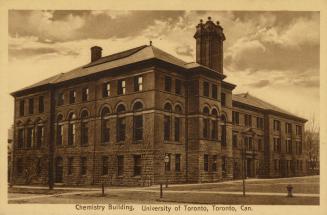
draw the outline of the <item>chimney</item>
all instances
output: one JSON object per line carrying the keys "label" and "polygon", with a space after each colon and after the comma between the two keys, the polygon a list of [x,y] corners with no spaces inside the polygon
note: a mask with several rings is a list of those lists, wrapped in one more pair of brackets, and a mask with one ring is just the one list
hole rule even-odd
{"label": "chimney", "polygon": [[95,46],[91,47],[91,62],[93,62],[101,58],[102,56],[102,48],[98,46]]}

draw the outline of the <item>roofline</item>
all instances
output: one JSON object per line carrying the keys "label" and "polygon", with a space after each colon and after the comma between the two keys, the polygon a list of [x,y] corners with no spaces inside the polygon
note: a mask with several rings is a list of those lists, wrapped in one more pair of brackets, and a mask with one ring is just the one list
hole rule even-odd
{"label": "roofline", "polygon": [[236,88],[237,85],[224,81],[222,81],[222,86],[224,86],[228,89],[232,90]]}
{"label": "roofline", "polygon": [[[242,106],[249,109],[262,111],[262,113],[267,114],[273,114],[285,117],[290,119],[294,119],[298,121],[300,121],[304,123],[308,121],[307,119],[293,115],[288,114],[281,112],[270,109],[265,109],[255,106],[251,105],[241,102],[234,100],[232,100],[233,106],[233,107],[237,106],[243,108],[240,106]],[[237,105],[234,105],[235,104]]]}

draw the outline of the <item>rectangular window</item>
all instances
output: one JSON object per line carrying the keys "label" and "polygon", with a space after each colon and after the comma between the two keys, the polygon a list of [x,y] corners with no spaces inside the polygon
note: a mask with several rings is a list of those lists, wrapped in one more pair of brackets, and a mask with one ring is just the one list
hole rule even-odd
{"label": "rectangular window", "polygon": [[43,113],[44,111],[44,98],[45,97],[41,96],[39,98],[39,103],[38,110],[39,108],[39,113]]}
{"label": "rectangular window", "polygon": [[274,120],[274,124],[273,127],[274,131],[280,131],[280,121],[276,120]]}
{"label": "rectangular window", "polygon": [[232,140],[233,147],[235,147],[236,148],[238,144],[238,142],[237,133],[233,133]]}
{"label": "rectangular window", "polygon": [[61,125],[57,125],[57,145],[62,145],[63,143],[63,126]]}
{"label": "rectangular window", "polygon": [[109,119],[103,119],[102,122],[102,143],[106,143],[110,141],[110,134]]}
{"label": "rectangular window", "polygon": [[84,102],[89,100],[89,88],[83,88],[82,91],[82,101]]}
{"label": "rectangular window", "polygon": [[180,154],[176,154],[175,157],[175,170],[176,172],[180,172],[181,168],[181,155]]}
{"label": "rectangular window", "polygon": [[261,137],[259,140],[258,138],[258,151],[263,151],[262,141]]}
{"label": "rectangular window", "polygon": [[71,90],[70,92],[69,90],[69,103],[72,104],[76,102],[76,91],[75,90]]}
{"label": "rectangular window", "polygon": [[217,171],[217,155],[215,155],[213,156],[212,165],[212,171],[215,172]]}
{"label": "rectangular window", "polygon": [[34,136],[34,129],[32,128],[27,128],[27,142],[26,147],[28,148],[32,147],[34,143],[33,144]]}
{"label": "rectangular window", "polygon": [[134,79],[134,92],[142,91],[143,89],[143,77],[141,76],[135,76]]}
{"label": "rectangular window", "polygon": [[88,145],[88,122],[82,122],[81,125],[81,145]]}
{"label": "rectangular window", "polygon": [[108,82],[106,83],[105,84],[104,82],[102,91],[103,93],[103,97],[109,97],[111,94],[111,90],[110,83]]}
{"label": "rectangular window", "polygon": [[298,141],[298,153],[301,154],[302,154],[302,141]]}
{"label": "rectangular window", "polygon": [[68,125],[68,145],[74,145],[75,143],[75,124],[71,123]]}
{"label": "rectangular window", "polygon": [[181,80],[177,79],[175,81],[175,93],[179,95],[181,95],[181,87],[182,85]]}
{"label": "rectangular window", "polygon": [[69,157],[68,160],[68,175],[72,175],[73,173],[73,157]]}
{"label": "rectangular window", "polygon": [[165,91],[171,92],[172,85],[172,81],[171,77],[167,76],[165,76]]}
{"label": "rectangular window", "polygon": [[22,100],[19,102],[19,114],[20,116],[24,116],[25,102],[26,101]]}
{"label": "rectangular window", "polygon": [[233,111],[232,114],[232,120],[233,124],[238,125],[239,125],[239,112]]}
{"label": "rectangular window", "polygon": [[296,125],[296,135],[301,136],[302,134],[302,126]]}
{"label": "rectangular window", "polygon": [[87,171],[87,158],[85,157],[81,157],[80,172],[81,175],[86,175]]}
{"label": "rectangular window", "polygon": [[141,115],[137,115],[133,117],[134,129],[134,140],[142,140],[143,138],[143,116]]}
{"label": "rectangular window", "polygon": [[226,106],[226,94],[225,93],[221,93],[221,104],[222,106]]}
{"label": "rectangular window", "polygon": [[287,134],[291,134],[292,132],[292,124],[288,123],[285,123],[285,133]]}
{"label": "rectangular window", "polygon": [[291,139],[287,139],[286,141],[285,139],[286,147],[286,153],[292,153],[292,143]]}
{"label": "rectangular window", "polygon": [[257,125],[256,125],[258,129],[263,129],[263,125],[264,127],[263,123],[264,124],[263,122],[263,118],[259,117],[255,118],[257,119]]}
{"label": "rectangular window", "polygon": [[209,125],[209,120],[205,118],[203,120],[203,138],[207,139],[208,137],[208,132],[209,128],[208,123]]}
{"label": "rectangular window", "polygon": [[44,140],[44,127],[42,126],[37,126],[37,147],[41,147],[42,144]]}
{"label": "rectangular window", "polygon": [[248,114],[245,114],[244,116],[245,126],[250,127],[252,127],[252,116]]}
{"label": "rectangular window", "polygon": [[30,98],[29,101],[29,114],[33,114],[34,110],[34,102],[33,98]]}
{"label": "rectangular window", "polygon": [[203,96],[209,97],[209,83],[207,82],[203,82]]}
{"label": "rectangular window", "polygon": [[134,176],[138,176],[141,175],[141,167],[142,169],[141,162],[141,155],[134,155]]}
{"label": "rectangular window", "polygon": [[108,175],[109,169],[109,165],[108,167],[109,163],[109,160],[107,156],[103,156],[102,159],[102,175]]}
{"label": "rectangular window", "polygon": [[170,124],[171,124],[170,120],[170,116],[164,116],[164,140],[170,140]]}
{"label": "rectangular window", "polygon": [[175,117],[175,141],[179,141],[180,139],[180,119],[177,117]]}
{"label": "rectangular window", "polygon": [[278,171],[279,169],[279,161],[280,160],[276,159],[274,161],[274,167],[275,171]]}
{"label": "rectangular window", "polygon": [[280,152],[281,150],[281,139],[279,138],[273,138],[274,144],[274,152]]}
{"label": "rectangular window", "polygon": [[120,155],[118,155],[117,158],[117,174],[118,176],[122,176],[124,172],[124,156]]}
{"label": "rectangular window", "polygon": [[123,117],[121,117],[117,119],[117,141],[124,141],[125,139],[125,133],[126,127],[125,118]]}
{"label": "rectangular window", "polygon": [[210,121],[212,122],[211,134],[211,138],[214,140],[215,140],[219,139],[217,138],[218,134],[218,122],[219,121],[215,120]]}
{"label": "rectangular window", "polygon": [[217,99],[218,98],[217,91],[217,86],[218,85],[212,84],[212,98]]}
{"label": "rectangular window", "polygon": [[24,144],[24,130],[25,129],[21,128],[19,129],[18,130],[18,146],[16,147],[20,148],[23,148]]}
{"label": "rectangular window", "polygon": [[126,84],[125,80],[118,80],[118,95],[124,95],[126,92]]}
{"label": "rectangular window", "polygon": [[60,106],[64,104],[64,93],[59,93],[57,99],[57,105]]}
{"label": "rectangular window", "polygon": [[207,172],[209,168],[208,159],[208,154],[204,154],[204,171],[206,171]]}

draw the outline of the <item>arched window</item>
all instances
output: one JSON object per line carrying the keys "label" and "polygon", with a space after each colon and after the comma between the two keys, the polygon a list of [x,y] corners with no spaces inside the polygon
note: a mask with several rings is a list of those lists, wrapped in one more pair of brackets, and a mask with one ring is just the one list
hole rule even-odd
{"label": "arched window", "polygon": [[88,132],[89,134],[89,129],[88,118],[89,116],[88,111],[84,110],[83,111],[81,114],[81,145],[88,145],[89,137]]}
{"label": "arched window", "polygon": [[209,109],[208,107],[204,107],[203,110],[203,115],[204,113],[203,120],[203,138],[208,139],[209,137],[209,126],[210,128],[209,121],[209,117],[208,119],[209,113]]}
{"label": "arched window", "polygon": [[218,134],[218,113],[216,109],[213,109],[211,113],[211,115],[215,118],[210,122],[212,122],[211,133],[211,137],[213,140],[217,140]]}
{"label": "arched window", "polygon": [[140,102],[136,102],[133,107],[134,116],[133,117],[133,139],[137,141],[138,140],[142,140],[143,138],[143,116],[140,112],[143,108],[143,104]]}
{"label": "arched window", "polygon": [[70,113],[68,119],[68,145],[74,145],[76,141],[76,124],[75,126],[76,115],[74,113]]}
{"label": "arched window", "polygon": [[104,143],[108,143],[110,140],[110,132],[109,115],[110,113],[109,108],[105,107],[104,107],[101,112],[101,142]]}
{"label": "arched window", "polygon": [[44,141],[44,125],[39,122],[36,127],[36,147],[39,148],[40,148]]}
{"label": "arched window", "polygon": [[[174,120],[174,137],[175,141],[179,142],[180,140],[181,120],[177,115],[175,115]],[[175,108],[175,113],[181,114],[182,113],[182,109],[180,105],[176,105]]]}
{"label": "arched window", "polygon": [[123,141],[125,140],[126,130],[126,124],[125,117],[119,115],[126,111],[124,104],[120,104],[117,108],[117,141]]}
{"label": "arched window", "polygon": [[62,123],[63,119],[63,117],[61,114],[57,116],[57,127],[56,132],[57,130],[56,140],[57,140],[56,142],[58,146],[59,144],[59,146],[63,144],[63,127]]}
{"label": "arched window", "polygon": [[225,115],[222,115],[221,118],[221,142],[222,146],[226,146],[226,119]]}
{"label": "arched window", "polygon": [[172,108],[171,104],[167,103],[166,103],[164,107],[164,111],[166,112],[164,116],[164,140],[170,140],[171,134],[171,116]]}

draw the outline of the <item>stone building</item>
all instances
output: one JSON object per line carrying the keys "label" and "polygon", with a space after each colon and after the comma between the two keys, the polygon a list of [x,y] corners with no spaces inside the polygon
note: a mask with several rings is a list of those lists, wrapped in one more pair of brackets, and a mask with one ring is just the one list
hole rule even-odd
{"label": "stone building", "polygon": [[[223,42],[225,38],[222,27],[209,19],[205,23],[202,21],[197,25],[194,37],[196,41],[196,63],[187,63],[157,48],[151,44],[142,46],[107,56],[102,57],[102,48],[97,46],[91,47],[91,61],[85,65],[68,72],[59,74],[20,90],[12,93],[15,99],[14,126],[14,159],[12,175],[12,183],[48,183],[52,187],[54,183],[73,184],[96,184],[103,183],[117,185],[148,185],[168,179],[170,183],[210,182],[244,177],[286,177],[306,174],[307,149],[303,142],[303,132],[305,120],[248,94],[231,94],[236,85],[223,81],[226,77],[223,72]],[[242,160],[244,167],[242,172]]]}

